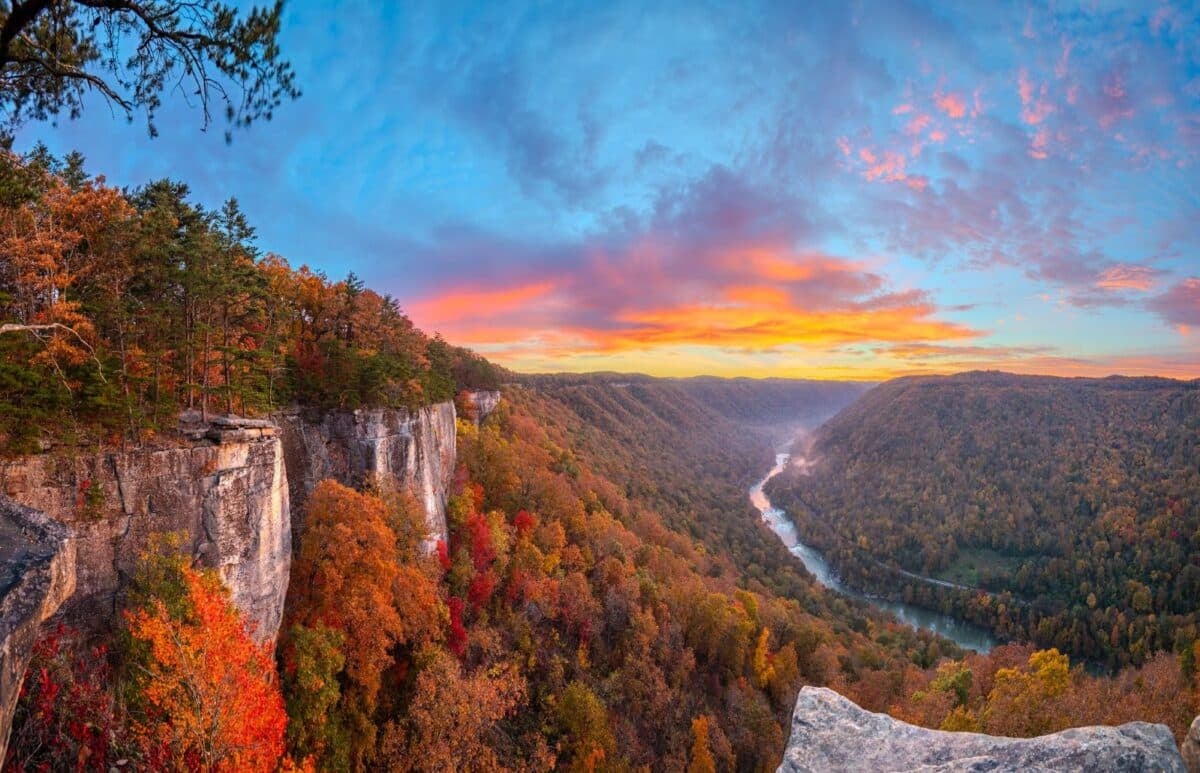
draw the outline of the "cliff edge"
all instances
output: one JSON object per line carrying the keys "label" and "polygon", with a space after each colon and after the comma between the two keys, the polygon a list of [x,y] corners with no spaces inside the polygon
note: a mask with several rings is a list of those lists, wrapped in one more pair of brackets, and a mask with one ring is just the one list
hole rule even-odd
{"label": "cliff edge", "polygon": [[41,513],[0,496],[0,764],[4,759],[11,721],[17,703],[24,674],[41,623],[56,611],[63,601],[73,593],[75,586],[75,547],[69,530]]}
{"label": "cliff edge", "polygon": [[1134,722],[1115,727],[1096,726],[1071,729],[1049,735],[1024,739],[932,730],[911,725],[883,714],[866,711],[836,692],[825,688],[804,687],[800,692],[793,715],[791,735],[778,773],[798,773],[812,771],[988,771],[1161,771],[1165,773],[1185,773],[1186,767],[1166,725]]}

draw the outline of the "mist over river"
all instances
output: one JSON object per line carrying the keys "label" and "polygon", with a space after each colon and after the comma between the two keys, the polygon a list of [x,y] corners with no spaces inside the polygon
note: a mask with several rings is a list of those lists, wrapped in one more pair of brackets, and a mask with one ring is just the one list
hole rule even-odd
{"label": "mist over river", "polygon": [[854,590],[845,585],[821,554],[801,540],[795,525],[783,510],[774,507],[764,492],[765,483],[792,464],[803,467],[808,463],[802,456],[793,461],[789,453],[781,452],[776,455],[776,465],[749,490],[750,501],[759,512],[763,520],[791,552],[822,585],[847,596],[862,600],[876,607],[890,612],[906,624],[934,632],[952,640],[962,647],[986,653],[996,645],[995,639],[983,628],[934,611],[901,602],[870,596]]}

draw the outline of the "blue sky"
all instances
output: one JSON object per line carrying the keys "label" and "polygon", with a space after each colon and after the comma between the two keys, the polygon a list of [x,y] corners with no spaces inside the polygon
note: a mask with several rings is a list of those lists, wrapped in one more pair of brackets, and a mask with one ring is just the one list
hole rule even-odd
{"label": "blue sky", "polygon": [[373,287],[396,296],[418,324],[517,368],[872,378],[983,367],[1070,374],[1150,373],[1200,377],[1200,8],[1195,4],[760,3],[590,4],[291,2],[287,5],[283,43],[305,95],[225,145],[221,125],[201,133],[199,112],[168,96],[157,140],[95,103],[80,121],[30,127],[18,141],[84,152],[92,170],[123,186],[168,176],[189,183],[197,200],[213,206],[236,195],[258,228],[260,247],[338,277],[353,269]]}

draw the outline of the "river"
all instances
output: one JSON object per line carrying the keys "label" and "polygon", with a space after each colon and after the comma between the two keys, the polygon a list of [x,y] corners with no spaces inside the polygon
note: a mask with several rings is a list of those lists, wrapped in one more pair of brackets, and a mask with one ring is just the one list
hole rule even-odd
{"label": "river", "polygon": [[[792,462],[790,453],[777,453],[775,465],[766,476],[749,490],[750,500],[765,522],[784,544],[824,586],[850,597],[862,600],[876,607],[890,612],[905,624],[934,632],[954,641],[961,647],[985,653],[996,645],[995,639],[983,628],[934,611],[908,604],[867,595],[847,587],[820,553],[802,542],[794,524],[783,511],[773,506],[763,489],[766,482],[787,468]],[[794,464],[803,467],[808,462],[800,457]]]}

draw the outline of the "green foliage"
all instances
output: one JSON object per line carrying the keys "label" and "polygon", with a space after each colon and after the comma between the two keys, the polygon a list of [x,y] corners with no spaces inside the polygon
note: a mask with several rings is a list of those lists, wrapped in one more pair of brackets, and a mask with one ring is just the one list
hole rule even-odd
{"label": "green foliage", "polygon": [[556,716],[559,729],[563,736],[562,746],[568,759],[567,770],[593,770],[597,762],[614,757],[615,742],[608,723],[608,710],[600,699],[584,684],[574,680],[564,690],[557,700]]}
{"label": "green foliage", "polygon": [[311,628],[294,624],[287,632],[280,653],[280,673],[288,718],[287,747],[296,759],[320,759],[324,770],[347,770],[349,766],[349,743],[338,709],[341,693],[338,677],[345,665],[345,635],[340,631],[319,624]]}
{"label": "green foliage", "polygon": [[211,1],[180,4],[158,0],[129,0],[119,3],[91,3],[51,0],[3,5],[0,16],[6,34],[0,44],[0,65],[5,71],[5,87],[0,102],[6,139],[26,121],[44,121],[65,113],[73,118],[80,116],[88,93],[96,93],[131,120],[135,111],[145,111],[150,135],[156,134],[154,119],[163,92],[178,89],[197,98],[207,127],[211,108],[224,114],[230,128],[246,126],[256,120],[267,119],[282,102],[299,96],[290,65],[281,58],[277,40],[283,2],[264,8],[252,7],[246,12]]}

